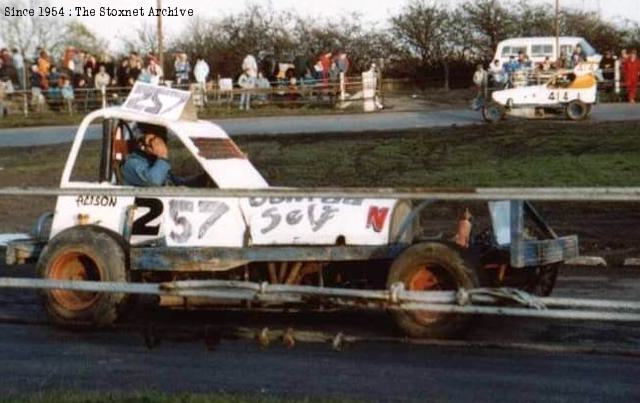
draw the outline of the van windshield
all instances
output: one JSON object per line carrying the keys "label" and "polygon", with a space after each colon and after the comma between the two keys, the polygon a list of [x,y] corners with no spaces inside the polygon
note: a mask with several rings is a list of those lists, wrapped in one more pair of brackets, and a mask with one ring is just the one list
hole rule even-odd
{"label": "van windshield", "polygon": [[591,56],[596,54],[596,50],[587,42],[583,40],[578,43],[586,54],[587,56]]}

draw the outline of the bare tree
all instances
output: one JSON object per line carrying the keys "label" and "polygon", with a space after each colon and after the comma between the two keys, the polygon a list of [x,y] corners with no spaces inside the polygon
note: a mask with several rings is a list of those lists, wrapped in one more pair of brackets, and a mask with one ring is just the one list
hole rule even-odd
{"label": "bare tree", "polygon": [[[63,20],[59,18],[32,16],[18,18],[6,16],[0,15],[0,37],[7,46],[17,48],[22,54],[29,55],[33,53],[37,47],[41,47],[53,54],[59,53],[62,49],[64,40],[62,36],[51,34],[54,32],[62,32],[63,28]],[[46,6],[47,3],[43,3],[35,0],[12,0],[6,5],[10,7],[13,6],[17,8],[35,8],[38,6]]]}
{"label": "bare tree", "polygon": [[157,28],[155,24],[150,24],[145,20],[135,31],[133,38],[121,38],[124,44],[124,48],[126,52],[135,51],[141,53],[157,53],[158,48],[157,39]]}

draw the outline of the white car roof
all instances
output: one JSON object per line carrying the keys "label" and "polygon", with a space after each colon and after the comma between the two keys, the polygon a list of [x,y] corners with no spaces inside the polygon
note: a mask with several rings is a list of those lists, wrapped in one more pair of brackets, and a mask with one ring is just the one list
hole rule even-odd
{"label": "white car roof", "polygon": [[123,106],[106,108],[90,113],[82,123],[86,125],[98,118],[123,120],[158,125],[168,128],[186,147],[220,188],[260,188],[269,187],[267,182],[223,129],[214,123],[196,119],[190,92],[141,83],[137,82]]}
{"label": "white car roof", "polygon": [[[519,37],[515,38],[511,38],[504,40],[499,43],[499,46],[505,46],[516,45],[525,43],[544,42],[551,42],[555,43],[557,37]],[[560,36],[560,43],[575,43],[585,40],[581,37],[572,37]]]}

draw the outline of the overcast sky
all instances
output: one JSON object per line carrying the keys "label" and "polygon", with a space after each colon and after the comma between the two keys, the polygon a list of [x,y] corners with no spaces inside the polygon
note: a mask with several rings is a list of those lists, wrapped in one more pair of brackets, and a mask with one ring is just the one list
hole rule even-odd
{"label": "overcast sky", "polygon": [[[249,3],[268,5],[272,4],[276,9],[295,11],[302,15],[329,17],[352,12],[361,13],[365,22],[384,24],[390,15],[399,11],[407,0],[277,0],[272,2],[268,0],[163,0],[163,6],[193,8],[195,15],[203,17],[218,16],[240,11]],[[594,11],[600,11],[605,18],[615,20],[625,18],[640,21],[640,0],[560,0],[562,6]],[[116,39],[133,33],[135,26],[145,19],[150,23],[155,23],[155,18],[151,17],[110,17],[83,17],[81,20],[104,37],[112,40],[112,48],[118,48],[121,42]],[[126,9],[143,6],[146,15],[148,8],[156,4],[156,0],[48,0],[41,3],[47,2],[53,6],[63,6],[65,10],[82,5],[99,10],[101,6]],[[166,33],[170,35],[178,33],[188,18],[178,17],[165,18]],[[453,5],[466,0],[440,0],[441,4]],[[554,4],[555,0],[532,0],[536,2]],[[6,5],[8,0],[0,0],[0,4]]]}

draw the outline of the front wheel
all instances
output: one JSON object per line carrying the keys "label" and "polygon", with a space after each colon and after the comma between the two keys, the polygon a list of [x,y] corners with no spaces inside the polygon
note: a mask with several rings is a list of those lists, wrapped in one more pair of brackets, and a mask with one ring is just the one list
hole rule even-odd
{"label": "front wheel", "polygon": [[[467,263],[460,253],[452,246],[441,243],[422,243],[410,247],[394,260],[391,266],[387,282],[387,286],[400,282],[404,284],[406,290],[413,291],[440,291],[476,288],[479,284],[476,273]],[[439,338],[446,337],[461,329],[466,322],[464,315],[460,315],[425,311],[408,311],[396,310],[391,313],[393,318],[402,331],[412,337],[420,337]]]}
{"label": "front wheel", "polygon": [[[93,227],[74,227],[60,233],[49,242],[43,251],[37,265],[38,274],[41,278],[49,280],[93,281],[126,282],[125,254],[120,244],[109,234]],[[106,326],[113,323],[126,305],[127,299],[125,294],[84,292],[52,289],[43,291],[42,296],[44,306],[50,319],[56,324],[68,327]]]}
{"label": "front wheel", "polygon": [[482,116],[484,120],[488,123],[494,124],[498,122],[504,118],[505,114],[505,108],[501,105],[494,102],[490,102],[489,104],[483,107],[482,112]]}
{"label": "front wheel", "polygon": [[582,120],[586,118],[590,111],[590,106],[579,100],[573,100],[567,104],[565,111],[567,118],[571,120],[576,121]]}

